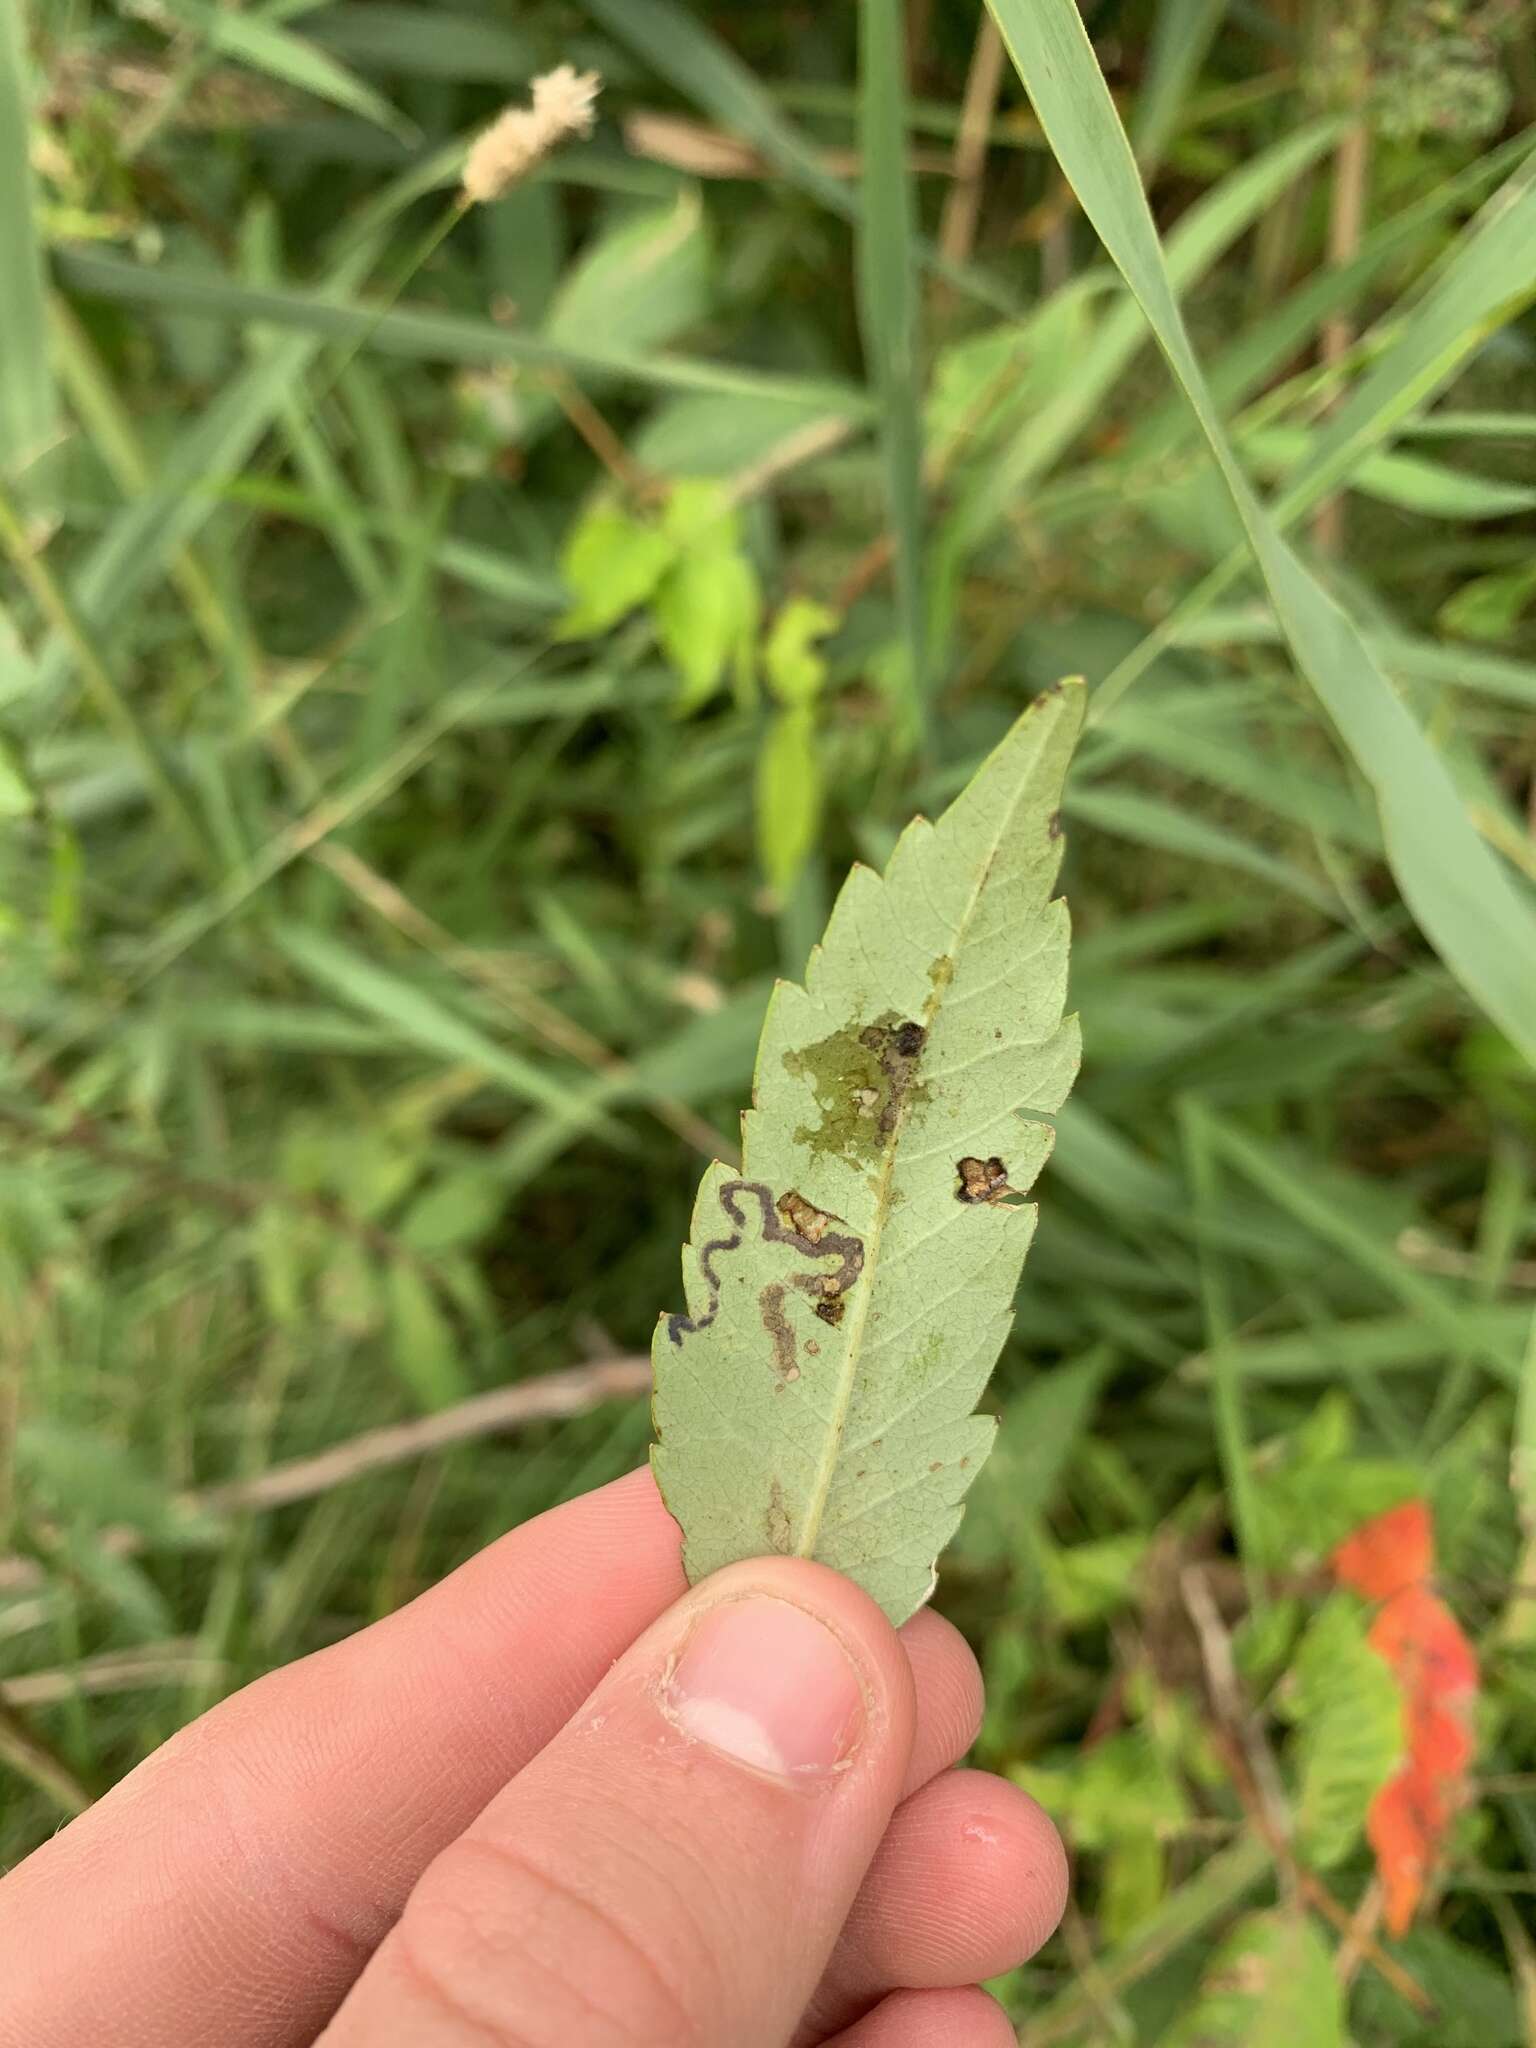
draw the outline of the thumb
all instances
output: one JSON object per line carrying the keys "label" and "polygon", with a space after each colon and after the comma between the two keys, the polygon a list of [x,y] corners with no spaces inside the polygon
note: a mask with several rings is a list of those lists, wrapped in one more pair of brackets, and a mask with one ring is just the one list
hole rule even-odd
{"label": "thumb", "polygon": [[770,1559],[739,1564],[710,1577],[644,1634],[561,1733],[428,1869],[393,1930],[324,2037],[329,2048],[409,2042],[424,2048],[588,2048],[783,2048],[814,1990],[900,1793],[913,1731],[912,1677],[904,1649],[880,1610],[846,1579],[804,1560]]}

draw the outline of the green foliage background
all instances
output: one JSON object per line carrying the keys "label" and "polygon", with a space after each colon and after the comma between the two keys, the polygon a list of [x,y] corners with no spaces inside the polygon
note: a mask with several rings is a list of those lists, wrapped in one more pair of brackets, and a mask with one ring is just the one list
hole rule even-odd
{"label": "green foliage background", "polygon": [[[940,1585],[990,1678],[982,1756],[1053,1805],[1079,1853],[1070,1927],[1005,1993],[1029,2043],[1279,2040],[1512,2044],[1536,2040],[1528,1924],[1536,1853],[1536,1010],[1536,633],[1534,22],[1528,0],[1099,0],[1084,17],[1143,176],[1218,433],[1356,633],[1293,665],[1282,630],[1313,588],[1261,580],[1207,441],[1057,163],[1159,316],[1108,106],[1081,94],[1031,110],[968,0],[867,0],[847,9],[669,0],[202,5],[29,0],[0,43],[0,1860],[10,1861],[221,1693],[388,1610],[505,1526],[636,1464],[649,1436],[637,1359],[678,1290],[677,1253],[703,1159],[729,1156],[771,978],[797,974],[850,859],[883,860],[907,815],[941,805],[1032,694],[1064,672],[1087,675],[1096,705],[1066,814],[1086,1073],[1062,1124],[1017,1327],[995,1387],[1005,1427]],[[1334,1926],[1296,1916],[1295,1857],[1352,1913],[1372,1882],[1361,1823],[1399,1737],[1355,1608],[1318,1569],[1339,1536],[1414,1493],[1436,1505],[1443,1588],[1484,1660],[1479,1782],[1421,1926],[1390,1953],[1440,2011],[1424,2019],[1369,1959],[1340,1987]],[[452,212],[465,140],[536,75],[566,61],[604,74],[600,126],[493,208]],[[288,1462],[594,1361],[561,1413],[352,1471],[287,1474]],[[1279,1858],[1229,1769],[1210,1680],[1213,1614],[1296,1832]],[[1020,66],[1071,9],[998,0]],[[1289,2003],[1248,2012],[1232,1987],[1274,1981]]]}

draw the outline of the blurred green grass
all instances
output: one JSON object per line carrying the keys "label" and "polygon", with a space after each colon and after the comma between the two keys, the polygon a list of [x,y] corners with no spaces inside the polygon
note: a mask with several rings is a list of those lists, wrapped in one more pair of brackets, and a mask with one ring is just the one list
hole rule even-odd
{"label": "blurred green grass", "polygon": [[[1442,2010],[1423,2023],[1369,1964],[1349,1991],[1354,2042],[1528,2042],[1506,1931],[1536,1864],[1536,1257],[1532,787],[1536,787],[1530,7],[1456,9],[1455,32],[1392,0],[1364,76],[1332,11],[1105,0],[1086,20],[1149,185],[1159,256],[1085,69],[1043,125],[1175,353],[1224,458],[1256,479],[1267,590],[1196,422],[1024,102],[964,0],[801,13],[659,0],[215,9],[33,0],[0,44],[0,921],[0,1863],[15,1858],[221,1692],[392,1609],[493,1534],[644,1456],[644,1402],[602,1399],[284,1490],[288,1463],[569,1368],[639,1355],[667,1304],[700,1161],[731,1146],[771,978],[798,972],[850,859],[881,860],[909,812],[941,803],[1031,694],[1068,670],[1089,676],[1097,709],[1068,807],[1075,976],[1089,1059],[1043,1188],[1043,1222],[996,1395],[1006,1426],[939,1591],[989,1671],[988,1765],[1048,1775],[1082,1855],[1069,1933],[1007,1991],[1032,2042],[1171,2041],[1219,1930],[1276,1890],[1275,1861],[1205,1741],[1211,1710],[1179,1574],[1205,1573],[1298,1804],[1309,1767],[1281,1712],[1327,1544],[1408,1489],[1436,1506],[1444,1586],[1486,1669],[1480,1784],[1422,1928],[1391,1951]],[[465,139],[535,75],[567,60],[603,72],[602,125],[493,208],[450,215]],[[773,626],[800,599],[831,612],[795,700]],[[1351,1911],[1368,1893],[1363,1796],[1327,1882]],[[603,628],[562,634],[571,581],[597,600],[652,563]],[[1022,63],[1065,12],[998,6]],[[1361,130],[1369,169],[1353,236],[1337,232]]]}

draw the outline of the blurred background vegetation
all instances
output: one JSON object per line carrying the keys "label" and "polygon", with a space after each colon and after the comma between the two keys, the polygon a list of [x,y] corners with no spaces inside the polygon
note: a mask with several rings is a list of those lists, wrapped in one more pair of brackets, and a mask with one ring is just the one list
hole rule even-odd
{"label": "blurred background vegetation", "polygon": [[[1402,763],[1338,737],[1289,654],[1201,431],[1077,202],[977,0],[432,0],[22,0],[0,22],[0,1855],[12,1860],[225,1691],[387,1612],[497,1532],[643,1458],[645,1359],[704,1159],[729,1155],[772,977],[797,974],[850,859],[882,860],[910,812],[942,803],[1035,690],[1081,671],[1097,703],[1067,812],[1085,1073],[1042,1188],[1043,1222],[994,1396],[1006,1425],[939,1588],[990,1680],[981,1761],[1019,1774],[1061,1817],[1079,1859],[1074,1912],[1047,1954],[1001,1989],[1030,2043],[1536,2044],[1536,1097],[1519,994],[1536,877],[1536,229],[1531,220],[1536,41],[1531,0],[1092,0],[1084,9],[1224,423],[1260,490],[1451,773],[1456,830],[1404,782],[1391,864],[1380,821]],[[1386,1940],[1364,1820],[1403,1742],[1354,1598],[1330,1587],[1329,1549],[1373,1514],[1413,1498],[1434,1510],[1439,1583],[1482,1661],[1476,1773],[1413,1932]],[[466,140],[561,63],[603,74],[599,124],[493,207],[454,207]],[[1451,892],[1432,948],[1393,881],[1418,860]]]}

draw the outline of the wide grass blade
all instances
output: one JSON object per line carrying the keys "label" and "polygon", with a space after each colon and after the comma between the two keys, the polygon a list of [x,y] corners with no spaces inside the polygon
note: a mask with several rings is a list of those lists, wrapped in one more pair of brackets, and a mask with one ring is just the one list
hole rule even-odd
{"label": "wide grass blade", "polygon": [[776,400],[863,420],[873,408],[858,389],[826,380],[778,376],[661,351],[646,352],[608,347],[590,338],[583,345],[498,327],[492,320],[403,307],[387,309],[334,292],[291,287],[262,290],[187,270],[158,269],[76,247],[60,252],[59,269],[66,281],[85,294],[203,314],[241,324],[258,322],[409,359],[478,364],[505,363],[585,377],[607,377],[639,388]]}
{"label": "wide grass blade", "polygon": [[905,649],[910,716],[917,736],[923,734],[927,693],[927,616],[923,577],[923,407],[919,358],[919,297],[915,263],[916,211],[906,147],[907,113],[903,0],[861,0],[860,128],[862,153],[863,206],[858,238],[859,303],[865,356],[879,402],[888,516],[893,539],[896,588]]}
{"label": "wide grass blade", "polygon": [[1429,941],[1471,997],[1536,1065],[1536,914],[1529,897],[1478,835],[1447,768],[1395,692],[1355,625],[1308,572],[1256,498],[1224,427],[1189,339],[1128,143],[1073,0],[988,0],[1065,174],[1145,313],[1193,409],[1230,490],[1293,654],[1377,798],[1390,863],[1405,900]]}
{"label": "wide grass blade", "polygon": [[35,197],[29,155],[31,89],[25,38],[24,0],[17,0],[0,11],[0,277],[4,278],[5,304],[0,362],[0,476],[16,477],[46,448],[54,431],[55,407],[49,360],[41,252],[37,235]]}

